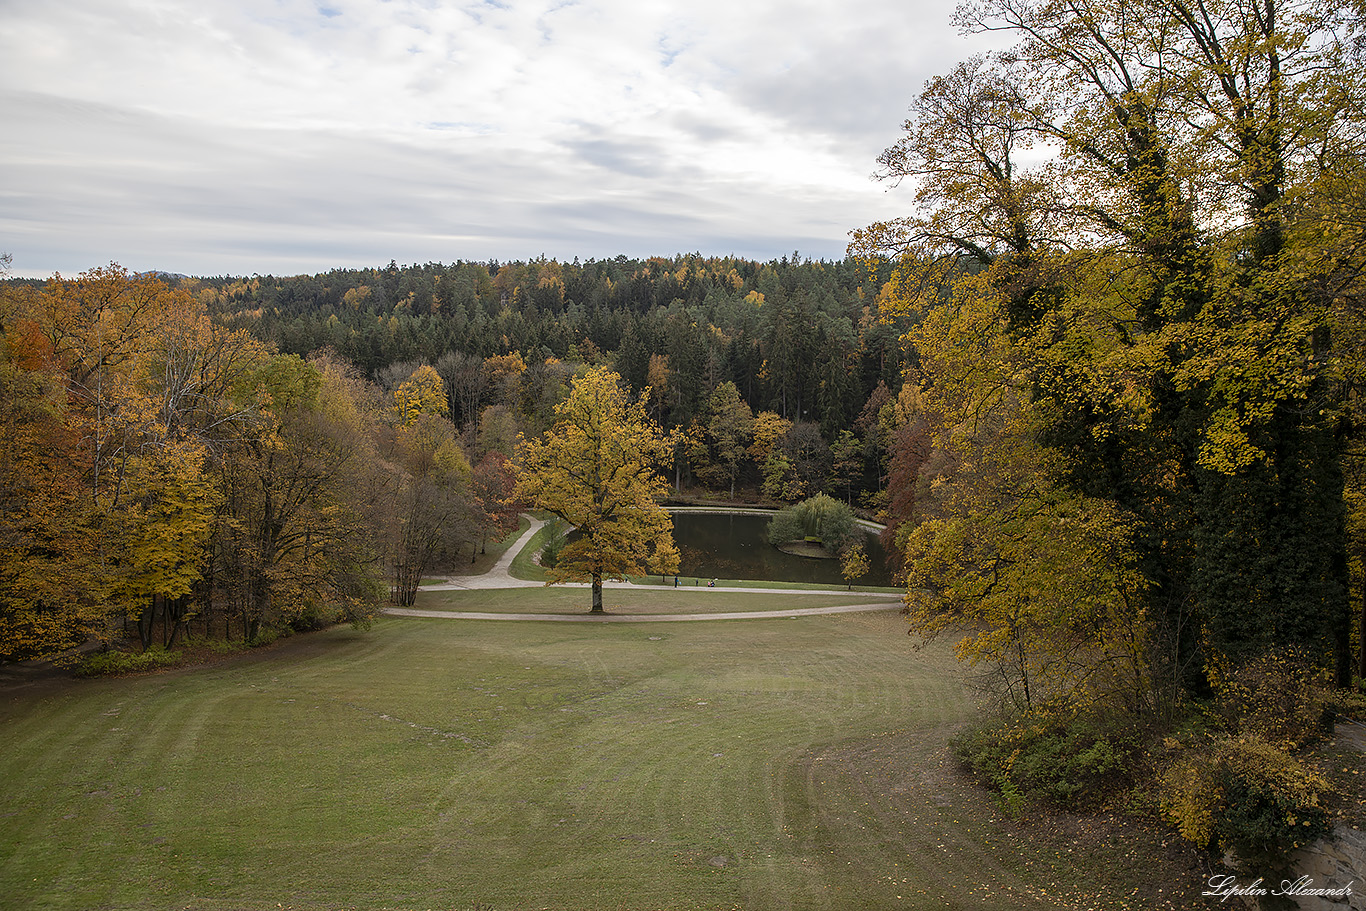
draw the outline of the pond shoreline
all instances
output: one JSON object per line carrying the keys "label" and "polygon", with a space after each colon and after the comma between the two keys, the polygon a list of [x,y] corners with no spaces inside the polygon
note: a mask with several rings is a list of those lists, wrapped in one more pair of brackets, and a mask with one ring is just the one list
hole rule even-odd
{"label": "pond shoreline", "polygon": [[[779,512],[779,508],[716,505],[697,506],[685,505],[665,505],[665,510],[671,514],[680,513],[703,515],[757,515],[772,516]],[[861,518],[856,518],[855,523],[867,530],[880,532],[885,529],[885,525],[869,520]]]}

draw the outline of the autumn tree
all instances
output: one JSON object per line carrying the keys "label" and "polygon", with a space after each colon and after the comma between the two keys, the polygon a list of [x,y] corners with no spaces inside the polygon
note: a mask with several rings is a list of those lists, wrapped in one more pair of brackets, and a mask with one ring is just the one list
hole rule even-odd
{"label": "autumn tree", "polygon": [[231,449],[221,465],[219,482],[224,498],[214,536],[215,578],[222,594],[242,623],[243,639],[254,640],[265,626],[293,621],[334,604],[344,619],[363,620],[372,613],[377,599],[379,555],[364,510],[379,498],[380,485],[368,475],[374,460],[366,418],[353,388],[361,382],[338,363],[323,361],[313,364],[292,356],[278,355],[265,361],[241,386],[242,393],[256,401],[261,424]]}
{"label": "autumn tree", "polygon": [[619,377],[606,368],[594,368],[573,382],[568,399],[556,408],[556,423],[541,440],[524,440],[519,447],[520,464],[517,497],[550,512],[577,528],[578,538],[565,545],[550,576],[551,583],[569,580],[591,581],[591,613],[603,613],[602,580],[632,574],[676,572],[678,556],[672,540],[672,521],[659,503],[668,488],[659,471],[671,456],[673,446],[656,423],[647,416],[642,402],[628,400]]}
{"label": "autumn tree", "polygon": [[855,542],[845,546],[840,555],[841,563],[841,572],[847,583],[848,590],[852,590],[852,585],[859,579],[866,575],[870,567],[866,551],[862,542]]}
{"label": "autumn tree", "polygon": [[461,546],[474,543],[477,531],[476,506],[471,488],[471,468],[456,439],[453,426],[443,418],[433,415],[422,415],[400,430],[396,443],[397,465],[393,479],[387,541],[392,583],[391,601],[404,607],[412,605],[424,573],[439,561],[452,559]]}
{"label": "autumn tree", "polygon": [[[932,311],[911,333],[926,380],[914,419],[929,441],[903,440],[897,484],[913,487],[914,514],[895,527],[896,546],[904,556],[908,616],[923,638],[955,634],[959,658],[974,668],[983,691],[1024,711],[1085,705],[1102,698],[1139,714],[1155,710],[1149,665],[1143,579],[1136,568],[1127,516],[1103,499],[1082,497],[1055,482],[1061,459],[1039,440],[1050,413],[1034,401],[1020,369],[1029,356],[1013,338],[988,277],[960,279],[949,301]],[[898,489],[898,503],[909,499]]]}
{"label": "autumn tree", "polygon": [[765,462],[763,492],[771,498],[793,501],[812,496],[825,488],[831,465],[831,452],[815,424],[802,422],[791,425],[774,443]]}
{"label": "autumn tree", "polygon": [[[969,62],[926,88],[907,121],[907,137],[883,157],[887,177],[917,182],[917,214],[870,228],[859,243],[906,254],[886,291],[886,304],[929,311],[975,273],[988,284],[972,291],[1016,360],[1007,388],[1028,416],[1046,491],[1107,507],[1086,512],[1132,530],[1120,565],[1137,567],[1155,666],[1184,669],[1179,686],[1202,686],[1204,661],[1242,661],[1280,642],[1311,647],[1345,679],[1347,615],[1341,469],[1342,411],[1329,308],[1310,292],[1306,255],[1292,244],[1288,202],[1341,140],[1344,100],[1351,96],[1336,8],[1310,2],[1219,2],[1194,9],[1174,0],[1128,5],[991,0],[962,7],[959,21],[967,30],[1009,33],[1020,40],[1010,52]],[[975,382],[925,372],[924,383]]]}
{"label": "autumn tree", "polygon": [[173,645],[186,612],[184,601],[202,575],[210,532],[221,497],[210,476],[205,472],[206,452],[202,446],[183,440],[152,448],[128,461],[124,482],[125,506],[107,515],[105,531],[120,541],[115,572],[110,574],[106,596],[115,602],[138,606],[137,629],[144,650],[153,644],[153,627],[159,608],[166,619],[163,645]]}
{"label": "autumn tree", "polygon": [[718,477],[724,478],[730,484],[730,497],[734,498],[736,481],[744,465],[752,437],[754,420],[752,410],[742,399],[734,383],[728,381],[717,387],[710,400],[708,411],[707,432],[711,442]]}
{"label": "autumn tree", "polygon": [[489,450],[473,468],[471,479],[475,523],[479,538],[477,553],[472,547],[471,563],[478,552],[482,553],[490,537],[502,537],[517,529],[521,504],[516,499],[516,471],[510,460],[499,451]]}
{"label": "autumn tree", "polygon": [[[203,575],[208,534],[218,497],[207,471],[209,462],[234,437],[251,408],[234,401],[233,391],[246,370],[260,358],[262,348],[244,334],[212,325],[201,300],[152,276],[134,276],[114,264],[68,280],[58,276],[39,287],[26,287],[8,298],[5,316],[7,349],[21,355],[29,380],[46,375],[57,411],[40,408],[44,423],[59,419],[65,429],[53,439],[71,444],[53,452],[81,477],[82,520],[67,516],[75,540],[88,530],[89,564],[71,584],[72,600],[89,617],[135,613],[144,648],[150,644],[154,616],[160,612],[169,641],[174,638],[187,611],[186,596]],[[87,624],[88,633],[108,633]]]}
{"label": "autumn tree", "polygon": [[518,406],[522,379],[527,369],[527,364],[519,353],[486,358],[483,363],[485,386],[493,397],[495,404],[502,404],[513,410]]}
{"label": "autumn tree", "polygon": [[445,387],[441,377],[433,367],[424,364],[415,369],[411,375],[394,389],[393,396],[399,424],[404,427],[410,427],[423,415],[448,416],[449,412]]}
{"label": "autumn tree", "polygon": [[774,412],[762,411],[755,415],[752,427],[752,441],[747,450],[761,477],[767,473],[767,464],[776,444],[791,429],[792,423]]}
{"label": "autumn tree", "polygon": [[657,421],[663,422],[674,399],[670,395],[673,373],[670,366],[670,357],[665,354],[654,354],[649,358],[647,377],[648,399],[651,415]]}
{"label": "autumn tree", "polygon": [[66,404],[62,379],[27,352],[8,313],[0,340],[0,660],[17,661],[51,656],[80,643],[92,632],[102,632],[103,612],[88,594],[95,530],[88,498],[83,493],[77,437],[63,418]]}

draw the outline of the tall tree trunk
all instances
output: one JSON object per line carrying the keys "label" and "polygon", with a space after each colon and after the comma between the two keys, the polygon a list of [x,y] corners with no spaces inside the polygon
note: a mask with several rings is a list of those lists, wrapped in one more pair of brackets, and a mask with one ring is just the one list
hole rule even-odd
{"label": "tall tree trunk", "polygon": [[189,610],[189,595],[184,595],[175,599],[167,599],[165,603],[165,614],[169,628],[165,644],[167,649],[173,649],[178,642],[182,633],[188,636],[187,622],[186,617]]}
{"label": "tall tree trunk", "polygon": [[155,595],[143,603],[137,623],[137,629],[141,646],[144,652],[148,650],[152,643],[152,636],[155,619],[155,614],[159,596]]}
{"label": "tall tree trunk", "polygon": [[1358,677],[1366,682],[1366,551],[1363,551],[1362,555],[1363,576],[1359,622],[1358,657]]}
{"label": "tall tree trunk", "polygon": [[590,613],[604,613],[602,594],[602,578],[600,574],[594,573],[592,577],[592,604]]}

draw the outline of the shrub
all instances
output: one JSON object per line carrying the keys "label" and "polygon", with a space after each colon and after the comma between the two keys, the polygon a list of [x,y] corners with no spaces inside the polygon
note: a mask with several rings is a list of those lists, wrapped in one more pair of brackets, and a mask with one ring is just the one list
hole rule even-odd
{"label": "shrub", "polygon": [[1314,667],[1304,656],[1292,651],[1268,654],[1252,660],[1235,672],[1221,677],[1216,683],[1217,705],[1232,732],[1253,736],[1269,743],[1279,744],[1289,750],[1297,750],[1317,740],[1332,729],[1330,698],[1322,670]]}
{"label": "shrub", "polygon": [[1327,815],[1319,799],[1328,789],[1327,781],[1305,767],[1281,745],[1250,735],[1235,738],[1224,737],[1192,749],[1167,769],[1160,784],[1162,813],[1189,840],[1202,847],[1234,850],[1243,859],[1255,865],[1273,862],[1291,849],[1328,831]]}
{"label": "shrub", "polygon": [[182,652],[171,652],[159,647],[153,647],[144,652],[132,653],[113,650],[93,653],[81,660],[74,673],[83,677],[106,676],[115,676],[140,673],[176,666],[185,660]]}
{"label": "shrub", "polygon": [[336,623],[338,618],[338,612],[336,608],[327,604],[316,602],[311,602],[306,604],[300,614],[290,619],[288,625],[293,632],[309,632],[323,629]]}
{"label": "shrub", "polygon": [[955,738],[952,745],[958,760],[971,770],[982,784],[998,792],[1004,811],[1017,816],[1029,803],[1071,809],[1093,808],[1132,784],[1131,772],[1140,757],[1138,741],[1132,732],[1108,729],[1101,719],[1071,716],[1067,717],[1036,717],[1031,721],[1014,723],[1002,722],[973,729]]}
{"label": "shrub", "polygon": [[803,539],[806,533],[794,510],[789,508],[777,512],[770,521],[767,530],[768,540],[777,547],[789,542]]}

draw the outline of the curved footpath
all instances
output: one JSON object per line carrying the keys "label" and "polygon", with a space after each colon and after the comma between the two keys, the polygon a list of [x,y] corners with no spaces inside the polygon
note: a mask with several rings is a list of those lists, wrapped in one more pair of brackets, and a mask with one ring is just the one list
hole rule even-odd
{"label": "curved footpath", "polygon": [[[627,623],[786,618],[816,615],[901,609],[901,600],[884,592],[859,592],[828,590],[716,587],[698,588],[689,586],[688,591],[711,594],[727,592],[740,593],[834,594],[869,600],[863,603],[815,608],[794,608],[776,611],[749,611],[690,614],[552,614],[469,612],[399,608],[389,608],[384,612],[391,615],[429,618],[569,622],[623,622]],[[543,587],[544,583],[514,578],[510,573],[511,563],[545,522],[530,516],[531,524],[488,572],[482,575],[453,577],[444,582],[421,586],[421,591],[445,591]],[[661,589],[675,590],[673,586],[656,586],[631,583],[604,582],[604,588]],[[588,583],[563,583],[571,586],[588,587]]]}

